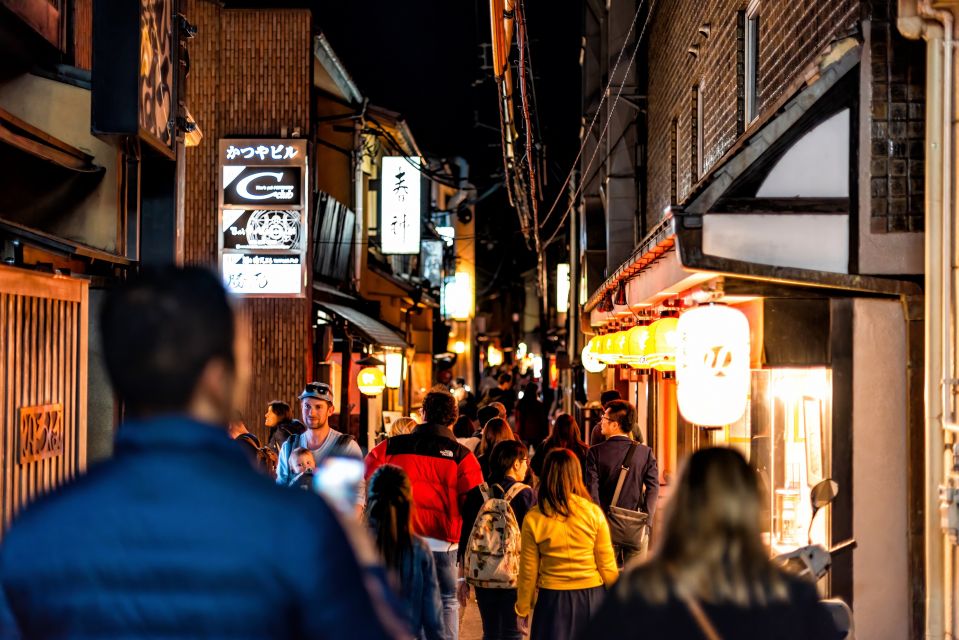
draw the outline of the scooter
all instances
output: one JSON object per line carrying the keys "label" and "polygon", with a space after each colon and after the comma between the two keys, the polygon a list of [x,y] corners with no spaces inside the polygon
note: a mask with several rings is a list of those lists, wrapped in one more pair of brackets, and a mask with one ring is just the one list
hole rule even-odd
{"label": "scooter", "polygon": [[[782,565],[788,571],[817,582],[829,572],[834,555],[856,548],[856,541],[852,538],[827,549],[811,542],[811,532],[814,520],[818,512],[833,501],[838,494],[839,485],[831,479],[825,479],[815,485],[810,492],[812,515],[807,533],[807,545],[777,556],[774,560]],[[855,640],[852,611],[845,602],[837,598],[830,598],[822,601],[839,629],[844,635],[839,636],[844,640]]]}

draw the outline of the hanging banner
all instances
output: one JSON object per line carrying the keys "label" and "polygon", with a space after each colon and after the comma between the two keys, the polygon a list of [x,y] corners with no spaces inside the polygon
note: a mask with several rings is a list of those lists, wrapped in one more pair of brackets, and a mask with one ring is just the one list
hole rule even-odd
{"label": "hanging banner", "polygon": [[420,159],[401,156],[387,156],[382,159],[381,186],[382,215],[380,228],[381,250],[383,254],[418,254],[420,250],[420,237],[422,213]]}
{"label": "hanging banner", "polygon": [[235,295],[257,297],[305,297],[307,278],[306,251],[308,243],[306,222],[308,218],[307,145],[305,140],[292,139],[274,140],[230,140],[220,140],[218,161],[220,179],[218,244],[221,274],[228,289]]}

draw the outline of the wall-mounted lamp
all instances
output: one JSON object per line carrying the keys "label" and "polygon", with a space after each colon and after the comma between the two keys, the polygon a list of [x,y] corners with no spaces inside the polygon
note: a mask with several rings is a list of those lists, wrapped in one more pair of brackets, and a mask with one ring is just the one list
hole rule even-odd
{"label": "wall-mounted lamp", "polygon": [[614,299],[614,304],[618,306],[624,306],[627,304],[626,289],[626,285],[625,281],[620,281],[617,288]]}

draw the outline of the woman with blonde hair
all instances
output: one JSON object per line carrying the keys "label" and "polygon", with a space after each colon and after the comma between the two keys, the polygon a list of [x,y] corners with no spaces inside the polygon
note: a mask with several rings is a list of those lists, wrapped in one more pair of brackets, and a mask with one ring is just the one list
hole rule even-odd
{"label": "woman with blonde hair", "polygon": [[619,637],[634,635],[640,628],[644,639],[710,640],[731,639],[829,640],[840,637],[827,611],[819,604],[815,585],[788,574],[772,563],[762,539],[761,514],[762,499],[755,471],[749,467],[742,455],[732,449],[713,448],[697,451],[689,459],[669,503],[660,546],[649,561],[630,570],[613,589],[585,633],[584,638]]}
{"label": "woman with blonde hair", "polygon": [[393,437],[399,435],[403,435],[411,433],[418,423],[414,418],[406,416],[402,416],[393,421],[391,425],[389,437]]}
{"label": "woman with blonde hair", "polygon": [[[592,502],[583,483],[580,463],[574,453],[566,448],[548,452],[544,462],[542,479],[538,489],[538,505],[529,510],[522,525],[520,562],[515,609],[520,629],[531,632],[531,640],[565,640],[578,637],[599,609],[607,587],[611,586],[619,576],[611,543],[609,529],[602,510]],[[537,587],[538,592],[530,631],[529,619]],[[592,638],[611,637],[628,637],[624,634],[620,636],[583,636]]]}

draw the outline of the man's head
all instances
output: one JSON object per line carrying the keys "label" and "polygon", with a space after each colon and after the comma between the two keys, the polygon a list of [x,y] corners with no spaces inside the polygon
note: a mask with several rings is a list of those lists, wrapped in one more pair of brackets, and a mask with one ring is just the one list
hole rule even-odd
{"label": "man's head", "polygon": [[293,474],[297,475],[306,472],[312,473],[315,469],[315,459],[313,453],[309,450],[302,447],[297,447],[290,453],[289,464]]}
{"label": "man's head", "polygon": [[106,368],[114,389],[131,416],[144,417],[183,412],[201,421],[224,424],[229,421],[232,408],[241,403],[249,377],[247,358],[248,345],[238,339],[234,314],[223,286],[218,277],[208,270],[196,267],[178,268],[170,266],[156,269],[144,269],[138,277],[111,293],[104,302],[101,312],[101,327]]}
{"label": "man's head", "polygon": [[425,397],[423,403],[422,412],[425,422],[431,424],[445,427],[449,427],[454,424],[458,416],[457,402],[453,395],[447,391],[434,388]]}
{"label": "man's head", "polygon": [[604,408],[611,402],[615,400],[620,400],[621,398],[620,392],[614,389],[610,390],[603,391],[600,397],[600,403]]}
{"label": "man's head", "polygon": [[613,400],[606,405],[601,425],[602,433],[607,437],[630,434],[636,419],[636,414],[635,409],[629,402],[622,400]]}
{"label": "man's head", "polygon": [[334,411],[333,396],[331,388],[327,383],[319,382],[313,382],[306,385],[303,392],[299,396],[303,421],[308,429],[321,429],[327,427],[329,417]]}
{"label": "man's head", "polygon": [[510,389],[512,385],[512,376],[507,373],[503,373],[498,377],[499,387],[504,390]]}
{"label": "man's head", "polygon": [[493,405],[499,404],[501,403],[491,403],[483,407],[478,410],[478,417],[479,427],[482,428],[490,419],[501,417],[499,409]]}

